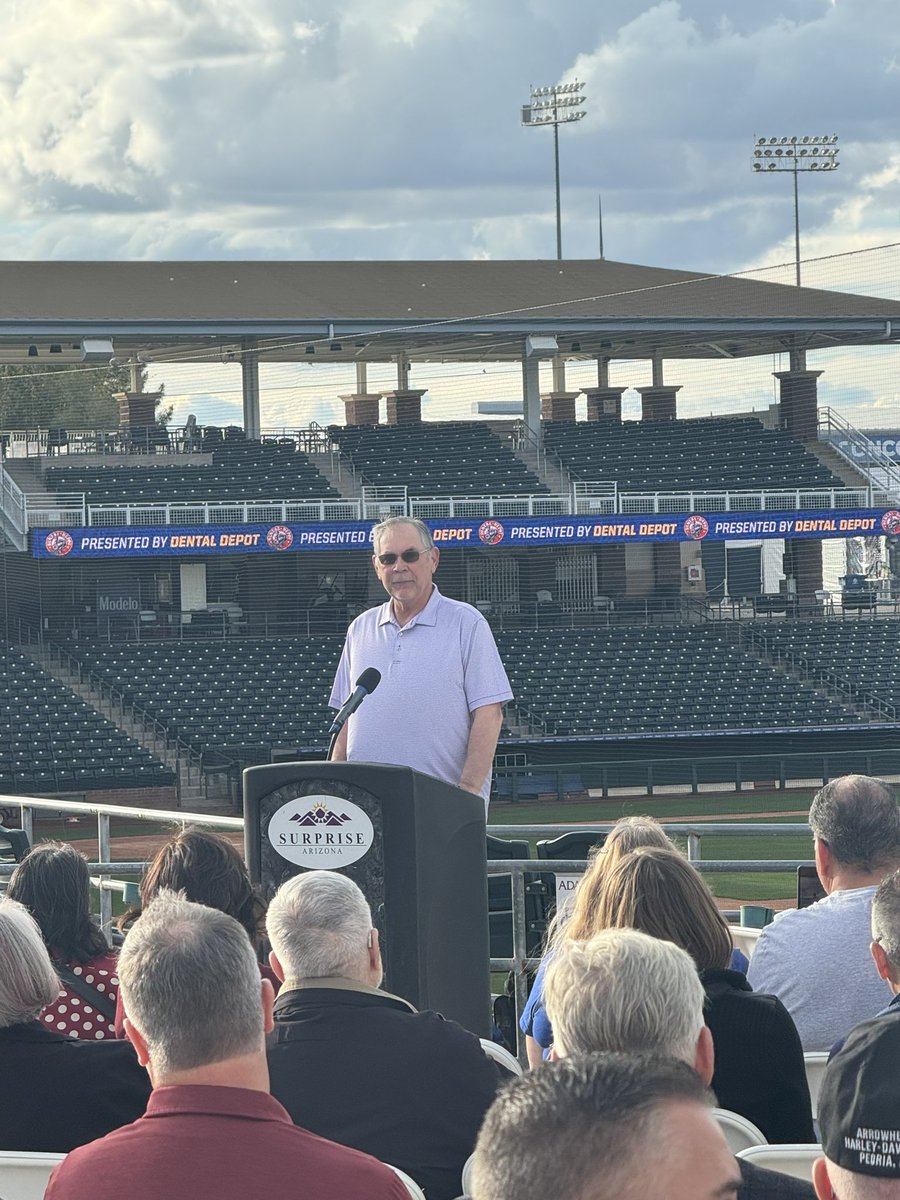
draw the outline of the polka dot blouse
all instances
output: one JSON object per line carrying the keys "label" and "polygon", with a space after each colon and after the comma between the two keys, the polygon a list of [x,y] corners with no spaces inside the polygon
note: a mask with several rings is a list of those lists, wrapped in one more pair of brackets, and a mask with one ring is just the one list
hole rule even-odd
{"label": "polka dot blouse", "polygon": [[[108,1020],[85,999],[63,987],[56,1001],[42,1012],[40,1019],[48,1028],[73,1039],[100,1040],[115,1037],[114,1020]],[[116,972],[116,957],[112,953],[96,957],[87,964],[76,963],[68,964],[71,971],[115,1004],[118,992],[118,978]]]}

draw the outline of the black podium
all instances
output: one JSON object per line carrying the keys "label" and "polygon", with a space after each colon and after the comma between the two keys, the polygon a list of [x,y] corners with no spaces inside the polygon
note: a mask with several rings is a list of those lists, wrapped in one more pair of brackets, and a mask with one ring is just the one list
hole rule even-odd
{"label": "black podium", "polygon": [[309,869],[336,869],[355,881],[366,896],[379,931],[385,971],[384,987],[423,1009],[435,1009],[482,1037],[490,1035],[490,989],[485,827],[483,799],[405,767],[363,763],[295,762],[250,767],[243,772],[246,859],[250,873],[268,900],[284,880]]}

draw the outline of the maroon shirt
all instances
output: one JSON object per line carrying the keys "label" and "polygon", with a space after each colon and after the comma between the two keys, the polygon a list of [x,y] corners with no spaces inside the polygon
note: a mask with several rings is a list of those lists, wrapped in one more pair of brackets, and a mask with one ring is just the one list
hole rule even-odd
{"label": "maroon shirt", "polygon": [[182,1195],[197,1200],[244,1200],[256,1196],[289,1196],[293,1200],[409,1200],[409,1192],[396,1174],[373,1158],[321,1138],[293,1124],[285,1109],[267,1093],[223,1086],[173,1085],[153,1090],[145,1117],[73,1152],[53,1171],[44,1200],[169,1200]]}

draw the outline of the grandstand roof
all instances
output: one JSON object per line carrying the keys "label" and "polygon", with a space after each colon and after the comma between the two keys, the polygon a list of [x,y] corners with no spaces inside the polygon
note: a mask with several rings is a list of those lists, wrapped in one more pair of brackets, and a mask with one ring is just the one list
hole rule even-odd
{"label": "grandstand roof", "polygon": [[217,361],[244,338],[258,338],[264,361],[311,360],[307,345],[315,345],[318,361],[384,361],[404,350],[414,361],[520,359],[525,335],[554,334],[567,357],[739,357],[804,348],[880,344],[900,339],[900,302],[760,281],[598,260],[505,261],[480,260],[424,262],[0,262],[0,361],[47,363],[78,360],[81,337],[112,337],[117,355],[145,354],[151,359]]}

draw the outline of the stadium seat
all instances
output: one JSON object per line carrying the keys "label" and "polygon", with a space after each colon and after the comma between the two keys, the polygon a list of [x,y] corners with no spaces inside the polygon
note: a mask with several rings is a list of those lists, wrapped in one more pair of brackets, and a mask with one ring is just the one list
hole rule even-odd
{"label": "stadium seat", "polygon": [[737,1151],[737,1156],[757,1166],[811,1182],[813,1164],[823,1153],[821,1145],[815,1144],[795,1144],[791,1143],[748,1147]]}
{"label": "stadium seat", "polygon": [[5,1200],[42,1200],[50,1175],[54,1168],[67,1156],[59,1154],[0,1151],[0,1195]]}
{"label": "stadium seat", "polygon": [[713,1109],[713,1114],[732,1152],[736,1154],[742,1150],[755,1146],[764,1146],[769,1144],[761,1131],[751,1122],[741,1115],[731,1111],[717,1107]]}

